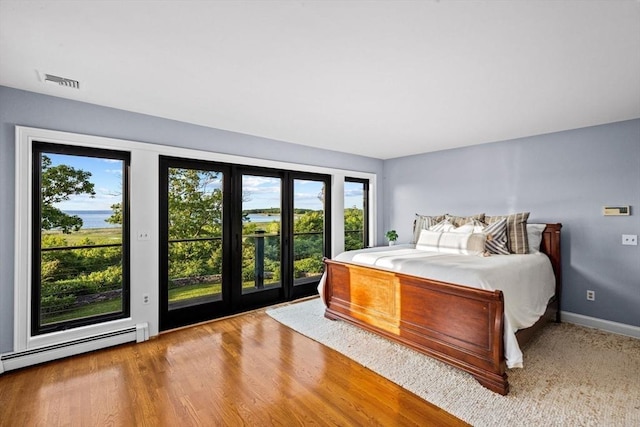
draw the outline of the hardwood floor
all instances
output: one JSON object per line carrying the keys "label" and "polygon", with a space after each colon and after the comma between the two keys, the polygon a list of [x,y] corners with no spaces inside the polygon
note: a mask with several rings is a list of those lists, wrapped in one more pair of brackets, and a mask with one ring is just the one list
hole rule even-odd
{"label": "hardwood floor", "polygon": [[240,425],[257,426],[332,425],[339,426],[362,425],[398,426],[407,425],[461,426],[467,424],[332,350],[283,326],[260,310],[251,313],[170,332],[140,344],[128,344],[20,370],[7,372],[0,376],[0,426],[49,426],[70,425],[87,426]]}

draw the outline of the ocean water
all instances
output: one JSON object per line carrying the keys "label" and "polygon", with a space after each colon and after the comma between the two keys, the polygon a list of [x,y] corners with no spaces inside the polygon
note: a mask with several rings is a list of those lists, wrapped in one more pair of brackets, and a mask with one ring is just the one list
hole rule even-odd
{"label": "ocean water", "polygon": [[112,215],[112,210],[75,210],[71,211],[63,211],[70,215],[76,215],[80,217],[83,221],[82,229],[110,228],[117,228],[121,226],[118,224],[111,224],[105,221]]}
{"label": "ocean water", "polygon": [[249,222],[258,223],[276,222],[280,222],[280,215],[276,215],[274,214],[270,215],[256,214],[249,214],[248,216]]}

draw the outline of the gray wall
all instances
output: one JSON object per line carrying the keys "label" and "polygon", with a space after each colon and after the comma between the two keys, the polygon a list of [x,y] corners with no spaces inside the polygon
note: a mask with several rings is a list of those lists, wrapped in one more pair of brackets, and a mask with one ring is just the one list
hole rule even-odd
{"label": "gray wall", "polygon": [[[402,240],[409,241],[414,213],[435,214],[446,212],[463,215],[485,211],[488,215],[530,210],[534,222],[563,222],[564,310],[640,327],[640,246],[621,246],[621,234],[640,234],[640,120],[631,121],[384,161],[322,150],[224,131],[7,88],[0,86],[0,352],[11,351],[13,346],[13,314],[14,144],[14,126],[19,125],[184,147],[237,155],[376,173],[385,178],[377,196],[380,225],[377,235],[382,236],[382,229],[396,228]],[[602,206],[607,204],[632,204],[632,217],[602,217]],[[588,302],[585,297],[586,289],[596,290],[596,301]]]}
{"label": "gray wall", "polygon": [[[383,161],[375,159],[318,149],[225,131],[84,103],[22,91],[0,86],[0,308],[0,352],[13,351],[13,293],[14,253],[15,143],[15,126],[18,125],[182,147],[242,156],[372,173],[382,175]],[[382,205],[382,195],[378,194],[377,199],[380,210]],[[378,235],[383,229],[380,221]]]}
{"label": "gray wall", "polygon": [[[462,215],[478,213],[499,214],[530,211],[530,222],[559,222],[563,224],[562,244],[564,291],[562,302],[564,311],[640,327],[640,246],[621,246],[621,234],[640,234],[640,119],[599,126],[389,160],[384,163],[385,210],[383,222],[386,229],[395,228],[400,234],[400,240],[409,240],[414,213],[438,215],[445,212]],[[632,215],[625,217],[602,216],[602,207],[609,204],[632,205]],[[586,300],[586,290],[595,290],[597,299],[592,302]]]}

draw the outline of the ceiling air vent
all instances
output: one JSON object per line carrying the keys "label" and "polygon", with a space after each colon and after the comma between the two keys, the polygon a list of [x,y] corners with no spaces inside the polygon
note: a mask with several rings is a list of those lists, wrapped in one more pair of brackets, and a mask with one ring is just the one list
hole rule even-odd
{"label": "ceiling air vent", "polygon": [[45,82],[54,83],[58,84],[58,85],[72,88],[79,89],[79,81],[61,77],[53,75],[47,74],[43,74],[43,79]]}

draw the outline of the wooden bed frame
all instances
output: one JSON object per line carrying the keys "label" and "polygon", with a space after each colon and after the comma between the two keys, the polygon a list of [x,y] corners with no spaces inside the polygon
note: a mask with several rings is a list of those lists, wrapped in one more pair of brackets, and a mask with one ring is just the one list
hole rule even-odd
{"label": "wooden bed frame", "polygon": [[[489,291],[383,270],[325,259],[326,275],[324,296],[327,307],[324,316],[333,320],[342,319],[360,327],[417,350],[467,372],[474,376],[482,385],[495,392],[505,395],[509,392],[504,354],[503,331],[504,300],[501,290]],[[540,250],[550,257],[556,280],[556,291],[545,313],[535,325],[517,332],[518,343],[522,346],[543,326],[550,321],[560,322],[560,297],[562,288],[560,236],[561,224],[546,224]]]}

